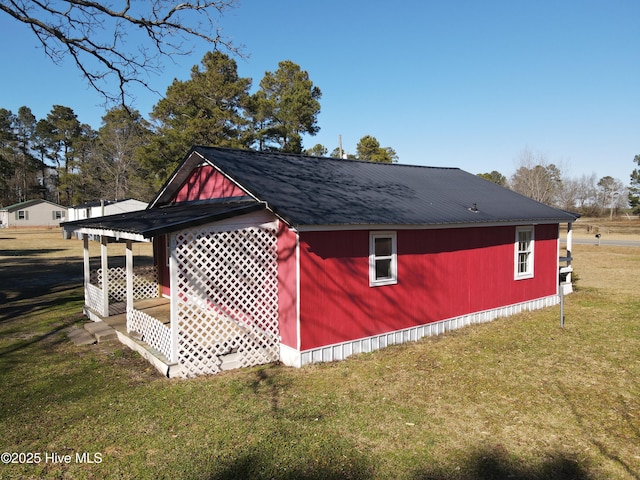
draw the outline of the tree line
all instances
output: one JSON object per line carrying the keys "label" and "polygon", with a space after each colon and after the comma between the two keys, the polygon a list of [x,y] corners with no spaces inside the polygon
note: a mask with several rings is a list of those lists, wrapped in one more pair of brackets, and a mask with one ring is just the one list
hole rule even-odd
{"label": "tree line", "polygon": [[[330,151],[319,143],[306,150],[303,145],[303,135],[313,136],[320,130],[317,119],[320,109],[321,91],[300,66],[288,60],[280,62],[275,72],[266,72],[255,93],[250,93],[252,80],[238,75],[236,62],[229,56],[218,51],[206,53],[200,64],[193,66],[188,81],[174,80],[163,97],[153,108],[147,121],[137,110],[121,105],[106,112],[98,129],[80,122],[71,108],[55,104],[45,118],[36,119],[29,107],[23,106],[15,113],[0,107],[0,205],[4,206],[35,198],[42,198],[67,206],[100,199],[119,200],[127,197],[149,201],[193,145],[209,145],[321,156],[377,162],[395,162],[399,159],[393,148],[381,146],[375,137],[368,135],[361,138],[354,153],[344,152],[340,146]],[[629,187],[609,176],[597,179],[595,174],[572,178],[565,177],[558,166],[547,161],[546,157],[527,148],[521,154],[516,172],[509,178],[496,171],[478,175],[546,204],[592,216],[613,214],[630,207],[636,213],[640,213],[640,174],[638,169],[633,171]],[[640,154],[633,159],[640,166]]]}
{"label": "tree line", "polygon": [[[274,72],[266,72],[255,93],[250,93],[252,80],[238,75],[236,62],[226,54],[214,51],[206,53],[200,64],[193,67],[188,81],[174,80],[163,97],[153,108],[148,121],[137,110],[121,105],[106,112],[98,129],[80,122],[73,109],[56,104],[45,118],[37,119],[28,106],[20,107],[17,114],[0,107],[0,205],[8,205],[34,198],[42,198],[68,206],[99,199],[120,199],[133,197],[144,200],[150,200],[193,144],[326,156],[329,149],[319,144],[304,150],[302,135],[315,135],[320,129],[316,120],[320,110],[321,90],[311,81],[307,72],[291,61],[282,61]],[[335,148],[329,156],[380,162],[396,162],[398,157],[391,147],[381,147],[375,137],[367,135],[360,140],[354,155]]]}
{"label": "tree line", "polygon": [[[506,187],[540,202],[555,207],[580,213],[585,216],[610,216],[617,215],[624,211],[631,211],[636,214],[640,214],[640,172],[637,168],[631,173],[629,187],[620,180],[609,176],[599,178],[594,174],[584,174],[574,179],[563,174],[560,167],[548,161],[544,154],[534,152],[526,147],[519,156],[516,170],[509,178],[497,171],[477,174],[485,179]],[[640,155],[636,155],[633,161],[640,166]]]}
{"label": "tree line", "polygon": [[[79,122],[72,109],[55,104],[45,119],[36,119],[28,107],[22,106],[16,114],[0,107],[0,207],[36,197],[71,205],[90,200],[132,197],[149,200],[188,149],[195,143],[325,156],[329,152],[325,146],[318,144],[304,151],[302,144],[302,134],[314,135],[320,130],[317,121],[321,92],[299,66],[290,61],[280,62],[278,71],[265,73],[257,93],[249,94],[251,79],[239,77],[234,60],[219,52],[219,47],[241,58],[243,53],[220,33],[219,20],[226,10],[236,7],[236,0],[181,1],[161,0],[141,4],[133,11],[128,3],[119,10],[91,2],[63,0],[64,9],[51,4],[18,0],[0,4],[0,11],[29,28],[49,58],[55,63],[70,58],[92,88],[108,101],[119,100],[121,106],[107,111],[98,130]],[[525,148],[517,171],[508,179],[497,170],[479,175],[544,203],[590,215],[602,215],[630,207],[634,213],[640,213],[640,154],[632,160],[639,166],[631,172],[628,188],[619,180],[608,176],[597,179],[594,175],[571,178],[564,177],[559,167]],[[147,85],[144,74],[160,72],[163,59],[188,52],[188,45],[195,40],[210,44],[214,50],[202,59],[202,68],[194,66],[188,81],[174,80],[163,99],[154,106],[149,121],[127,106],[128,87],[133,84]],[[399,159],[392,147],[381,147],[376,138],[368,135],[358,142],[355,154],[344,153],[340,146],[331,152],[331,157],[393,163]],[[132,31],[143,32],[132,50],[124,40]],[[116,92],[110,91],[109,84],[115,78]]]}

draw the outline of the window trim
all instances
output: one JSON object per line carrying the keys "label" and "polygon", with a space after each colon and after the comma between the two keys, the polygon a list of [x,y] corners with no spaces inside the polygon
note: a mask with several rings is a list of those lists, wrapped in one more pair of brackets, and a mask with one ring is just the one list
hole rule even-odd
{"label": "window trim", "polygon": [[[514,257],[514,279],[517,280],[533,278],[534,277],[535,241],[535,226],[521,226],[515,228]],[[519,244],[520,244],[519,238],[521,232],[530,232],[530,238],[528,251],[520,250]],[[520,254],[527,253],[529,254],[527,261],[527,270],[521,273],[519,269],[520,263]]]}
{"label": "window trim", "polygon": [[[395,231],[372,231],[369,235],[369,281],[370,287],[389,285],[397,284],[398,280],[397,269],[397,235]],[[375,256],[375,240],[381,238],[387,238],[391,239],[391,255],[385,255]],[[391,278],[376,278],[376,260],[391,260],[390,266],[391,272]]]}

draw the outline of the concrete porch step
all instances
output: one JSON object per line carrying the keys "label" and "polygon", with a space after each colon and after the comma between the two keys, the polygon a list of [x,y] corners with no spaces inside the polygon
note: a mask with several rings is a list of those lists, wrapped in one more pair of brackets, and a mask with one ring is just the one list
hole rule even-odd
{"label": "concrete porch step", "polygon": [[97,340],[96,340],[95,336],[86,331],[84,328],[71,328],[67,333],[67,337],[77,346],[81,346],[95,344]]}
{"label": "concrete porch step", "polygon": [[95,338],[98,343],[110,340],[113,340],[117,338],[116,330],[101,320],[97,322],[92,322],[84,324],[84,329]]}

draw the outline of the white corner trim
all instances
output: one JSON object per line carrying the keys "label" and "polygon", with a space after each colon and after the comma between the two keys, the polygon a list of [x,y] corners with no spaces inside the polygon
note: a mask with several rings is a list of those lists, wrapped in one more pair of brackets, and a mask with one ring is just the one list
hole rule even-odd
{"label": "white corner trim", "polygon": [[280,360],[283,364],[287,366],[299,368],[302,366],[300,362],[301,360],[301,356],[299,351],[293,348],[288,346],[281,343],[280,346]]}

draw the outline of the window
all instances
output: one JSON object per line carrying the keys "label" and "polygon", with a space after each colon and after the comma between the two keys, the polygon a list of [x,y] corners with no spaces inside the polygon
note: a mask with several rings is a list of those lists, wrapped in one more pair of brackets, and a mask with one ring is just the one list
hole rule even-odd
{"label": "window", "polygon": [[370,274],[370,286],[388,285],[397,283],[397,265],[396,236],[396,232],[370,232],[370,252],[369,256]]}
{"label": "window", "polygon": [[28,218],[27,211],[23,210],[19,210],[21,211],[17,211],[17,216],[15,217],[19,220],[25,220]]}
{"label": "window", "polygon": [[515,252],[515,279],[531,278],[534,276],[534,227],[516,227]]}
{"label": "window", "polygon": [[52,215],[54,220],[60,220],[64,218],[64,212],[62,211],[53,211]]}

